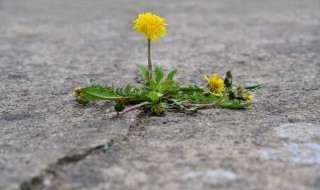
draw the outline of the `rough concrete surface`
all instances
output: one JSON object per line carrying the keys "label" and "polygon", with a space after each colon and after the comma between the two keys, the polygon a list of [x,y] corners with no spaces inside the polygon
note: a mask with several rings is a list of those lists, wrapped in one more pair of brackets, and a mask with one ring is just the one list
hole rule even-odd
{"label": "rough concrete surface", "polygon": [[[320,0],[272,0],[268,1],[246,0],[226,0],[222,1],[200,0],[169,1],[95,0],[0,0],[0,190],[25,189],[92,189],[96,190],[111,189],[238,189],[242,190],[265,189],[315,190],[320,188]],[[152,62],[162,64],[166,70],[180,68],[176,79],[183,84],[204,84],[203,75],[218,72],[222,76],[227,69],[232,69],[236,82],[259,82],[264,87],[254,92],[253,106],[245,110],[216,109],[201,111],[194,115],[168,112],[164,117],[150,117],[138,111],[119,117],[115,115],[110,104],[103,102],[94,102],[85,107],[78,105],[73,98],[73,87],[86,85],[83,76],[88,76],[107,85],[123,85],[136,80],[138,75],[134,64],[146,64],[146,39],[131,29],[133,20],[141,11],[151,11],[165,18],[168,25],[168,35],[152,45]],[[109,145],[109,149],[104,149],[105,144]]]}

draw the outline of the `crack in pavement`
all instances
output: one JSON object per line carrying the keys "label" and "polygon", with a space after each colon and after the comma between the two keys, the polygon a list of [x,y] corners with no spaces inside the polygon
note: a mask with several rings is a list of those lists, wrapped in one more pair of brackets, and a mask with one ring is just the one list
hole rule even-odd
{"label": "crack in pavement", "polygon": [[[42,170],[38,176],[33,177],[30,179],[25,181],[20,184],[20,190],[34,190],[41,189],[45,186],[44,182],[46,178],[51,177],[56,177],[58,176],[60,171],[67,165],[74,164],[84,159],[88,156],[94,154],[98,154],[96,153],[102,152],[105,144],[101,145],[99,145],[89,149],[83,153],[81,154],[76,154],[70,155],[60,158],[57,162],[50,164],[49,165],[46,169]],[[113,144],[113,139],[111,139],[107,144],[108,144],[110,148]]]}
{"label": "crack in pavement", "polygon": [[[20,190],[39,190],[45,188],[45,180],[48,179],[53,180],[57,178],[62,170],[65,170],[66,166],[74,165],[79,162],[91,155],[109,151],[115,142],[128,140],[130,136],[135,135],[140,136],[141,131],[145,131],[145,128],[141,126],[142,120],[147,116],[144,112],[140,112],[136,117],[138,118],[129,126],[128,131],[122,138],[117,138],[117,137],[112,139],[108,142],[88,149],[82,153],[70,155],[60,158],[55,162],[50,164],[44,169],[39,172],[40,174],[31,178],[26,180],[20,184]],[[104,147],[107,143],[109,146],[108,150],[104,150]],[[71,169],[72,167],[67,168]]]}

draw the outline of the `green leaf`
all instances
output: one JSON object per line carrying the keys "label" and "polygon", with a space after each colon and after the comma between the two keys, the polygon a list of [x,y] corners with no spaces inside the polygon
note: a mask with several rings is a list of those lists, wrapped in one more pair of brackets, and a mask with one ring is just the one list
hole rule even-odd
{"label": "green leaf", "polygon": [[124,94],[129,94],[131,92],[131,88],[132,88],[130,84],[129,84],[125,87],[124,92]]}
{"label": "green leaf", "polygon": [[251,89],[249,90],[257,89],[261,88],[261,84],[253,83],[243,83],[242,87],[245,89]]}
{"label": "green leaf", "polygon": [[174,81],[170,80],[166,80],[164,81],[159,83],[158,86],[159,87],[168,85],[172,85],[176,84]]}
{"label": "green leaf", "polygon": [[182,105],[187,102],[189,101],[187,100],[173,99],[168,99],[173,102],[174,102],[174,104],[178,105]]}
{"label": "green leaf", "polygon": [[137,66],[140,72],[143,76],[147,82],[149,79],[149,73],[148,69],[142,66],[137,64],[136,66]]}
{"label": "green leaf", "polygon": [[176,74],[177,73],[177,69],[175,69],[171,71],[167,76],[166,80],[173,80],[173,78]]}
{"label": "green leaf", "polygon": [[220,107],[234,109],[244,109],[250,106],[252,104],[250,103],[241,103],[237,101],[233,100],[228,100],[224,102],[219,105]]}
{"label": "green leaf", "polygon": [[144,88],[134,88],[133,93],[131,94],[133,94],[135,99],[140,100],[146,100],[148,99],[147,94],[147,90]]}
{"label": "green leaf", "polygon": [[171,80],[165,80],[167,81],[160,82],[157,86],[157,88],[160,93],[165,93],[163,92],[167,91],[171,92],[176,90],[180,87],[173,81]]}
{"label": "green leaf", "polygon": [[159,83],[162,79],[164,75],[164,73],[162,68],[158,63],[155,68],[155,79],[156,83]]}
{"label": "green leaf", "polygon": [[169,108],[170,106],[170,104],[162,102],[163,103],[158,104],[160,107],[165,108]]}
{"label": "green leaf", "polygon": [[156,91],[157,85],[156,81],[154,80],[156,79],[151,79],[150,82],[150,87],[152,91]]}
{"label": "green leaf", "polygon": [[90,86],[92,87],[87,87],[82,89],[82,92],[85,98],[85,100],[89,101],[90,100],[115,100],[125,98],[132,98],[132,96],[126,97],[124,97],[116,93],[117,92],[109,88],[104,88],[100,86]]}
{"label": "green leaf", "polygon": [[154,102],[159,100],[159,98],[163,96],[163,94],[155,92],[156,91],[150,91],[149,93],[150,99]]}

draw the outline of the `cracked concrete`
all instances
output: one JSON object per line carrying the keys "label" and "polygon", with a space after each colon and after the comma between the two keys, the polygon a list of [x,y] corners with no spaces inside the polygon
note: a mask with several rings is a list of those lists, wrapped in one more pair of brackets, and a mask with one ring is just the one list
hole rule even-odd
{"label": "cracked concrete", "polygon": [[[295,0],[260,1],[244,0],[211,1],[207,0],[195,1],[122,1],[48,0],[0,0],[0,165],[0,189],[8,190],[15,189],[185,189],[306,189],[315,190],[320,188],[320,159],[319,155],[320,139],[320,39],[320,2],[316,0],[299,1]],[[166,70],[180,68],[176,79],[183,84],[204,84],[203,75],[218,72],[222,76],[227,69],[232,69],[237,83],[248,82],[259,82],[264,87],[254,93],[253,106],[245,110],[217,109],[202,111],[193,116],[180,113],[168,113],[163,117],[149,117],[138,111],[119,117],[114,114],[110,103],[94,102],[85,107],[78,105],[73,98],[73,87],[86,85],[83,76],[91,77],[107,85],[123,85],[138,79],[135,64],[146,64],[146,43],[143,37],[131,30],[133,20],[140,11],[151,11],[166,18],[168,33],[166,37],[152,44],[153,63],[161,63]],[[102,148],[107,142],[112,144],[106,153]]]}

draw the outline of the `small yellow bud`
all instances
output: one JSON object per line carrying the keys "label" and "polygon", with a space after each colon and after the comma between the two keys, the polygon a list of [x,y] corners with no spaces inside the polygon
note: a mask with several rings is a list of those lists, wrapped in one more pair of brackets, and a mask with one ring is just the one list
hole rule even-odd
{"label": "small yellow bud", "polygon": [[249,92],[245,91],[246,92],[242,92],[240,95],[240,96],[243,100],[247,100],[251,101],[253,97]]}
{"label": "small yellow bud", "polygon": [[154,108],[154,112],[159,116],[166,111],[166,110],[167,109],[162,107],[158,106]]}
{"label": "small yellow bud", "polygon": [[80,87],[76,87],[74,90],[76,98],[77,97],[84,98],[84,96],[82,92],[82,89]]}
{"label": "small yellow bud", "polygon": [[249,93],[246,97],[246,100],[252,100],[253,96],[250,94]]}

